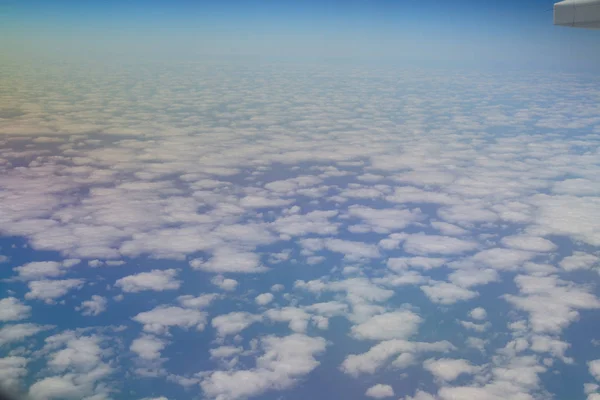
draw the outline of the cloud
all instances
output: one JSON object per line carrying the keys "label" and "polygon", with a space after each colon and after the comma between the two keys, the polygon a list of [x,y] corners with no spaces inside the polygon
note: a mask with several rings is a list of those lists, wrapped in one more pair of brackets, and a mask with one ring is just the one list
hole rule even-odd
{"label": "cloud", "polygon": [[[342,363],[340,368],[343,372],[356,377],[362,374],[373,374],[382,367],[393,357],[399,354],[398,361],[398,367],[409,365],[414,361],[413,355],[422,352],[448,352],[456,349],[449,341],[444,341],[431,343],[411,342],[404,340],[393,339],[381,342],[371,347],[366,353],[348,355]],[[410,354],[410,356],[404,356],[404,354]]]}
{"label": "cloud", "polygon": [[0,299],[0,321],[4,322],[9,321],[16,321],[28,318],[31,311],[31,307],[22,303],[17,299],[13,297],[9,297]]}
{"label": "cloud", "polygon": [[77,264],[80,260],[72,260],[68,259],[63,261],[62,263],[54,261],[31,262],[14,268],[14,269],[18,274],[19,279],[26,280],[36,280],[46,278],[54,278],[65,274],[69,268]]}
{"label": "cloud", "polygon": [[379,399],[382,398],[390,397],[394,396],[394,392],[392,387],[389,385],[379,384],[377,384],[366,390],[365,396]]}
{"label": "cloud", "polygon": [[274,297],[275,296],[271,293],[263,293],[255,297],[255,300],[256,304],[263,306],[268,304],[273,301]]}
{"label": "cloud", "polygon": [[528,312],[532,330],[537,333],[559,333],[572,322],[579,318],[578,309],[595,309],[600,308],[600,301],[584,287],[559,279],[555,276],[545,276],[541,277],[535,276],[519,275],[515,278],[515,282],[519,288],[520,295],[504,295],[505,299],[518,309]]}
{"label": "cloud", "polygon": [[273,321],[284,322],[289,322],[289,328],[293,331],[299,333],[305,333],[308,325],[308,322],[311,316],[303,310],[295,307],[285,307],[280,309],[273,309],[267,310],[264,314],[267,318]]}
{"label": "cloud", "polygon": [[419,210],[397,209],[375,209],[363,206],[353,205],[348,208],[348,216],[360,219],[369,226],[371,230],[377,233],[389,233],[393,231],[401,230],[415,222],[423,219],[423,216]]}
{"label": "cloud", "polygon": [[202,309],[207,308],[213,302],[220,297],[218,294],[211,293],[209,294],[203,294],[199,296],[195,297],[190,295],[184,295],[177,298],[178,302],[183,306],[187,308],[191,308]]}
{"label": "cloud", "polygon": [[145,360],[155,360],[160,358],[161,352],[166,346],[167,342],[154,336],[145,334],[133,340],[130,346],[130,350],[135,353],[141,358]]}
{"label": "cloud", "polygon": [[404,249],[407,253],[422,255],[434,254],[449,255],[465,253],[476,249],[479,245],[475,242],[458,239],[453,237],[446,236],[426,235],[421,233],[408,236],[404,243]]}
{"label": "cloud", "polygon": [[405,339],[416,333],[421,322],[422,318],[416,314],[410,311],[397,311],[374,316],[362,323],[351,328],[352,337],[362,340],[378,340],[401,339]]}
{"label": "cloud", "polygon": [[462,374],[474,374],[478,372],[480,368],[472,365],[468,360],[462,359],[456,359],[443,358],[439,359],[429,359],[424,362],[423,367],[431,373],[437,379],[448,382],[455,380]]}
{"label": "cloud", "polygon": [[30,323],[24,323],[20,324],[14,324],[10,325],[6,324],[0,328],[0,347],[8,344],[21,341],[42,331],[47,330],[51,328],[51,326],[46,326]]}
{"label": "cloud", "polygon": [[589,269],[600,262],[600,258],[591,254],[576,251],[572,255],[565,258],[558,263],[560,267],[567,271],[572,271],[582,269]]}
{"label": "cloud", "polygon": [[148,272],[144,272],[122,278],[116,281],[115,286],[120,287],[125,292],[130,292],[135,293],[148,290],[153,291],[175,290],[179,288],[182,282],[175,279],[177,275],[178,271],[174,269],[160,270],[155,270]]}
{"label": "cloud", "polygon": [[447,282],[433,282],[432,284],[419,287],[432,302],[447,305],[453,304],[457,302],[469,300],[477,296],[478,293]]}
{"label": "cloud", "polygon": [[600,381],[600,360],[592,360],[594,361],[590,361],[586,364],[588,365],[589,373],[598,381]]}
{"label": "cloud", "polygon": [[217,335],[222,337],[239,333],[254,323],[259,321],[263,318],[261,316],[252,314],[247,312],[232,312],[227,314],[217,316],[213,318],[211,323],[212,327],[216,329]]}
{"label": "cloud", "polygon": [[156,307],[150,311],[142,312],[131,318],[137,322],[143,324],[143,330],[150,333],[161,334],[169,333],[169,327],[180,327],[184,329],[195,328],[200,331],[204,329],[206,323],[207,317],[206,313],[191,309],[186,309],[178,307],[161,305]]}
{"label": "cloud", "polygon": [[503,245],[512,248],[526,251],[543,252],[548,252],[556,250],[557,246],[549,240],[540,237],[521,235],[503,237],[501,241]]}
{"label": "cloud", "polygon": [[259,273],[267,271],[267,268],[260,264],[260,258],[257,254],[228,248],[219,248],[215,250],[212,258],[208,261],[204,261],[200,259],[195,259],[189,262],[192,268],[208,272],[217,273]]}
{"label": "cloud", "polygon": [[387,262],[388,268],[396,272],[400,272],[410,268],[417,268],[425,270],[428,270],[441,267],[446,263],[446,259],[442,258],[422,257],[401,257],[399,258],[389,258]]}
{"label": "cloud", "polygon": [[217,275],[211,279],[211,283],[226,291],[234,291],[237,287],[239,282],[235,280],[230,278],[225,278],[221,275]]}
{"label": "cloud", "polygon": [[482,320],[486,319],[487,315],[487,313],[485,309],[481,307],[478,307],[473,309],[469,312],[469,316],[474,319],[477,320]]}
{"label": "cloud", "polygon": [[22,381],[28,372],[26,367],[29,361],[24,357],[10,356],[8,357],[0,358],[0,386],[5,389],[15,390],[21,385]]}
{"label": "cloud", "polygon": [[69,291],[83,287],[85,281],[82,279],[66,279],[64,280],[49,280],[33,281],[28,283],[29,292],[25,294],[25,299],[38,299],[43,300],[48,303],[52,303],[56,299],[66,295]]}
{"label": "cloud", "polygon": [[285,337],[267,336],[260,339],[260,345],[264,353],[256,359],[256,366],[248,370],[226,371],[215,371],[207,374],[200,384],[205,396],[222,400],[234,400],[256,396],[271,390],[282,390],[292,387],[302,377],[314,370],[320,364],[314,357],[323,352],[326,346],[326,341],[321,338],[314,338],[299,334],[293,334]]}
{"label": "cloud", "polygon": [[91,299],[82,302],[80,306],[75,309],[82,311],[82,314],[86,316],[94,316],[98,315],[106,310],[107,304],[107,298],[97,295],[92,295]]}

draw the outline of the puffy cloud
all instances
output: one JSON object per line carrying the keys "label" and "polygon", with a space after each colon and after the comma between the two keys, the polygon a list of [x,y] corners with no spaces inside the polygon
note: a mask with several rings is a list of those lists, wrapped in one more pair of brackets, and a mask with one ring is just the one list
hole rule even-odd
{"label": "puffy cloud", "polygon": [[[372,347],[367,352],[360,354],[352,354],[346,357],[340,367],[342,371],[355,377],[364,374],[373,374],[382,367],[393,357],[400,354],[396,361],[399,368],[412,364],[414,361],[414,354],[424,352],[446,352],[456,349],[449,341],[444,341],[431,343],[415,342],[410,342],[405,340],[393,339],[387,341],[383,341]],[[408,357],[403,354],[410,354]]]}
{"label": "puffy cloud", "polygon": [[263,306],[268,304],[273,301],[274,297],[275,296],[271,293],[263,293],[255,297],[255,302],[259,305]]}
{"label": "puffy cloud", "polygon": [[302,377],[314,370],[320,364],[314,357],[325,350],[326,344],[325,340],[321,338],[314,338],[299,334],[282,337],[267,336],[260,339],[260,345],[264,352],[256,361],[256,367],[248,370],[226,371],[215,371],[207,374],[200,384],[206,396],[223,400],[234,400],[257,396],[270,390],[282,390],[291,387]]}
{"label": "puffy cloud", "polygon": [[380,384],[376,384],[368,389],[367,390],[365,394],[367,397],[378,398],[376,399],[390,397],[394,396],[394,392],[392,387],[389,385]]}
{"label": "puffy cloud", "polygon": [[551,196],[544,194],[537,194],[531,198],[531,203],[537,207],[538,211],[535,221],[535,225],[528,228],[527,231],[532,234],[547,236],[548,235],[565,235],[593,246],[600,246],[600,198],[596,197],[580,197],[569,195]]}
{"label": "puffy cloud", "polygon": [[486,319],[487,315],[487,313],[485,309],[481,307],[478,307],[473,309],[469,312],[469,316],[474,319],[477,320],[482,320]]}
{"label": "puffy cloud", "polygon": [[183,306],[187,308],[191,308],[202,309],[207,308],[214,301],[220,297],[218,294],[210,293],[212,294],[204,294],[196,297],[189,295],[184,295],[177,298],[178,302]]}
{"label": "puffy cloud", "polygon": [[221,275],[217,275],[211,279],[211,283],[226,291],[234,291],[237,287],[239,282],[235,280],[230,278],[225,278]]}
{"label": "puffy cloud", "polygon": [[216,329],[218,336],[225,336],[239,333],[254,323],[259,321],[263,318],[261,316],[252,314],[247,312],[231,312],[231,313],[220,315],[212,319],[211,323],[212,327]]}
{"label": "puffy cloud", "polygon": [[442,258],[422,257],[402,257],[400,258],[389,258],[387,262],[388,268],[394,271],[399,272],[405,270],[409,268],[417,268],[427,270],[440,267],[446,263],[446,259]]}
{"label": "puffy cloud", "polygon": [[88,316],[94,316],[98,315],[106,310],[107,304],[107,298],[97,295],[92,295],[90,300],[83,301],[77,309],[78,310],[82,311],[82,314]]}
{"label": "puffy cloud", "polygon": [[424,218],[420,211],[421,210],[393,209],[375,209],[363,206],[353,205],[348,208],[348,215],[352,217],[361,219],[369,226],[370,230],[379,233],[388,233],[392,231],[401,230],[413,223]]}
{"label": "puffy cloud", "polygon": [[167,343],[166,341],[151,335],[143,335],[138,338],[134,339],[130,346],[130,350],[135,353],[141,358],[145,360],[155,360],[160,358],[160,353],[165,347]]}
{"label": "puffy cloud", "polygon": [[543,252],[547,252],[556,250],[557,246],[549,240],[540,237],[521,235],[514,236],[510,236],[502,238],[501,242],[506,246],[512,248],[526,251]]}
{"label": "puffy cloud", "polygon": [[305,332],[310,318],[310,314],[301,309],[293,307],[286,307],[279,309],[272,309],[268,310],[263,314],[272,321],[289,322],[289,326],[292,331],[299,333],[303,333]]}
{"label": "puffy cloud", "polygon": [[65,274],[70,267],[77,264],[78,260],[66,260],[61,263],[54,261],[30,262],[14,268],[14,269],[18,274],[19,279],[28,280],[36,280],[46,278],[54,278]]}
{"label": "puffy cloud", "polygon": [[555,276],[533,276],[519,275],[514,279],[520,291],[520,295],[504,295],[505,299],[519,309],[529,313],[529,320],[533,331],[537,333],[559,333],[567,326],[578,318],[578,309],[595,309],[600,308],[600,301],[585,288],[559,279]]}
{"label": "puffy cloud", "polygon": [[25,357],[12,356],[0,358],[0,386],[6,389],[17,389],[20,385],[22,380],[27,374],[27,365],[28,361]]}
{"label": "puffy cloud", "polygon": [[469,361],[462,359],[456,359],[443,358],[439,359],[427,359],[422,366],[438,379],[445,381],[453,381],[463,374],[474,374],[478,372],[480,368],[472,365]]}
{"label": "puffy cloud", "polygon": [[148,290],[153,291],[175,290],[179,288],[181,284],[181,281],[176,280],[177,270],[173,269],[169,269],[165,270],[153,270],[149,272],[144,272],[122,278],[116,281],[115,286],[120,287],[125,292],[131,292],[135,293]]}
{"label": "puffy cloud", "polygon": [[143,324],[144,331],[157,334],[168,333],[168,328],[176,326],[186,329],[194,327],[198,330],[203,330],[205,326],[207,317],[206,313],[191,309],[186,309],[173,306],[163,306],[156,307],[150,311],[142,312],[131,318],[137,322]]}
{"label": "puffy cloud", "polygon": [[353,326],[351,330],[353,336],[358,339],[365,340],[378,340],[401,339],[405,339],[416,333],[421,322],[422,318],[416,314],[410,311],[396,311],[377,315],[358,325]]}
{"label": "puffy cloud", "polygon": [[211,259],[207,261],[199,259],[195,259],[189,262],[192,268],[208,272],[219,273],[258,273],[267,271],[267,268],[261,265],[259,256],[253,253],[224,247],[216,249]]}
{"label": "puffy cloud", "polygon": [[25,299],[38,299],[43,300],[48,303],[52,303],[54,300],[63,296],[73,289],[78,289],[82,287],[85,281],[82,279],[67,279],[63,280],[49,280],[33,281],[28,283],[29,292],[25,294]]}
{"label": "puffy cloud", "polygon": [[419,234],[415,234],[407,237],[404,243],[404,250],[409,253],[422,255],[435,254],[449,255],[465,253],[476,249],[479,245],[475,242],[458,239],[453,237]]}
{"label": "puffy cloud", "polygon": [[0,346],[12,343],[21,341],[40,332],[51,328],[51,326],[44,326],[31,323],[25,323],[19,324],[5,325],[0,328]]}
{"label": "puffy cloud", "polygon": [[17,299],[13,297],[8,297],[0,300],[0,321],[6,322],[7,321],[15,321],[24,319],[29,317],[31,309],[31,307],[22,303]]}
{"label": "puffy cloud", "polygon": [[478,293],[447,282],[434,282],[429,285],[419,287],[432,302],[446,305],[453,304],[460,301],[465,301],[476,297]]}
{"label": "puffy cloud", "polygon": [[560,261],[559,266],[567,271],[571,271],[581,269],[589,269],[595,265],[600,261],[600,258],[591,254],[586,253],[582,252],[574,252],[573,255],[566,257]]}
{"label": "puffy cloud", "polygon": [[594,360],[587,363],[590,374],[598,381],[600,381],[600,359],[598,360]]}
{"label": "puffy cloud", "polygon": [[525,262],[536,256],[536,253],[527,251],[511,249],[497,248],[492,248],[481,251],[468,258],[450,263],[449,265],[454,268],[481,268],[481,266],[486,266],[498,270],[515,271],[522,267]]}
{"label": "puffy cloud", "polygon": [[464,288],[469,288],[475,286],[484,285],[488,283],[498,281],[501,277],[495,269],[473,269],[469,268],[467,269],[462,269],[454,272],[448,275],[448,278],[450,282]]}

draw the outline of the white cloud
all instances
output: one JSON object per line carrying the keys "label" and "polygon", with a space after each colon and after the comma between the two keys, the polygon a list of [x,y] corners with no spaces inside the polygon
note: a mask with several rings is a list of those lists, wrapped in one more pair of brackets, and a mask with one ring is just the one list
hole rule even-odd
{"label": "white cloud", "polygon": [[425,270],[429,270],[434,268],[438,268],[446,263],[446,259],[442,258],[422,257],[401,257],[399,258],[389,258],[387,262],[387,267],[392,270],[398,272],[405,270],[409,268],[417,268]]}
{"label": "white cloud", "polygon": [[478,307],[473,309],[469,312],[469,316],[474,319],[477,320],[483,320],[487,318],[487,313],[485,309],[481,307]]}
{"label": "white cloud", "polygon": [[196,310],[164,305],[156,307],[150,311],[142,312],[131,318],[137,322],[143,324],[144,331],[157,334],[161,334],[168,333],[168,328],[176,326],[186,329],[195,327],[198,330],[203,330],[206,324],[207,314]]}
{"label": "white cloud", "polygon": [[357,205],[353,205],[348,208],[348,215],[352,217],[361,219],[369,226],[371,230],[377,233],[389,233],[392,231],[402,230],[411,224],[424,218],[420,211],[421,210],[395,209],[376,209]]}
{"label": "white cloud", "polygon": [[412,354],[423,352],[446,352],[456,349],[449,341],[444,341],[432,343],[412,342],[395,339],[381,342],[371,347],[366,353],[348,355],[342,363],[340,369],[346,373],[356,377],[362,374],[373,374],[382,367],[393,357],[401,353],[402,354],[398,359],[398,367],[401,368],[414,362],[413,356],[403,356],[403,354]]}
{"label": "white cloud", "polygon": [[550,235],[565,235],[593,246],[600,246],[600,198],[594,197],[578,197],[569,195],[551,196],[544,194],[537,194],[531,198],[531,203],[538,207],[538,213],[535,220],[535,225],[527,228],[527,231],[532,234],[545,236]]}
{"label": "white cloud", "polygon": [[289,322],[289,328],[293,331],[299,333],[303,333],[306,331],[310,317],[310,315],[303,310],[295,307],[286,307],[279,309],[272,309],[268,310],[263,314],[272,321]]}
{"label": "white cloud", "polygon": [[542,252],[548,252],[556,250],[557,246],[549,240],[540,237],[521,235],[512,236],[504,237],[501,241],[503,245],[516,249],[527,251]]}
{"label": "white cloud", "polygon": [[166,347],[167,343],[166,341],[151,335],[143,335],[133,340],[130,346],[130,350],[135,353],[141,358],[147,360],[155,360],[160,358],[160,352]]}
{"label": "white cloud", "polygon": [[80,260],[68,260],[63,261],[62,263],[54,261],[31,262],[15,268],[14,269],[18,274],[19,279],[28,280],[36,280],[46,278],[54,278],[65,274],[69,268],[77,264]]}
{"label": "white cloud", "polygon": [[243,348],[241,347],[227,346],[220,346],[220,347],[212,349],[209,350],[211,357],[212,358],[228,358],[243,352]]}
{"label": "white cloud", "polygon": [[227,314],[217,316],[213,318],[211,323],[212,327],[216,329],[218,336],[224,336],[236,334],[242,331],[254,323],[262,320],[261,316],[252,314],[247,312],[232,312]]}
{"label": "white cloud", "polygon": [[446,236],[426,235],[421,233],[408,236],[404,243],[404,250],[409,253],[422,255],[435,254],[448,255],[465,253],[476,249],[479,245],[475,242],[458,239],[453,237]]}
{"label": "white cloud", "polygon": [[483,285],[500,280],[500,276],[496,270],[492,269],[460,269],[448,275],[448,278],[450,282],[464,288],[469,288],[475,286]]}
{"label": "white cloud", "polygon": [[274,297],[275,296],[271,293],[262,293],[255,297],[255,302],[259,305],[263,306],[268,304],[273,301]]}
{"label": "white cloud", "polygon": [[478,372],[480,368],[472,365],[469,361],[462,359],[455,359],[444,358],[440,359],[427,359],[422,366],[438,379],[445,381],[453,381],[463,374],[474,374]]}
{"label": "white cloud", "polygon": [[29,317],[31,309],[31,307],[22,303],[17,299],[13,297],[8,297],[6,298],[0,299],[0,321],[6,322],[7,321],[15,321],[24,319]]}
{"label": "white cloud", "polygon": [[230,278],[225,278],[221,275],[217,275],[211,279],[211,283],[226,291],[234,291],[237,287],[239,282],[235,280]]}
{"label": "white cloud", "polygon": [[181,281],[175,280],[178,272],[174,269],[160,270],[154,270],[148,272],[144,272],[128,276],[120,279],[116,281],[115,286],[120,287],[125,292],[130,292],[135,293],[148,290],[153,291],[175,290],[179,288],[181,284]]}
{"label": "white cloud", "polygon": [[13,390],[18,388],[20,386],[23,379],[27,374],[27,365],[28,361],[25,357],[12,356],[0,358],[0,386],[5,389],[9,389]]}
{"label": "white cloud", "polygon": [[588,365],[589,373],[598,381],[600,381],[600,359],[596,360],[590,361],[586,364]]}
{"label": "white cloud", "polygon": [[82,314],[86,316],[94,316],[98,315],[106,310],[107,304],[107,298],[97,295],[92,295],[91,299],[82,302],[80,306],[75,309],[82,311]]}
{"label": "white cloud", "polygon": [[177,298],[178,302],[183,306],[187,308],[191,308],[202,309],[206,308],[214,301],[219,298],[219,295],[213,293],[211,294],[204,294],[196,297],[189,295],[184,295]]}
{"label": "white cloud", "polygon": [[259,273],[267,271],[267,268],[260,263],[260,257],[255,253],[223,247],[215,250],[211,259],[207,261],[203,261],[199,259],[192,260],[190,264],[192,268],[208,272],[217,273]]}
{"label": "white cloud", "polygon": [[524,263],[536,256],[536,253],[527,251],[511,249],[497,248],[491,248],[479,252],[468,258],[450,263],[450,267],[457,268],[481,268],[481,266],[486,266],[498,270],[515,271],[522,267]]}
{"label": "white cloud", "polygon": [[556,276],[531,276],[519,275],[514,279],[520,291],[520,295],[504,295],[505,299],[519,309],[529,313],[529,320],[532,330],[537,333],[559,333],[572,322],[579,318],[578,309],[595,309],[600,308],[600,301],[584,287],[558,279]]}
{"label": "white cloud", "polygon": [[321,338],[314,338],[299,334],[295,334],[283,337],[268,336],[260,339],[260,344],[265,353],[256,359],[256,367],[248,370],[226,371],[215,371],[207,374],[200,384],[205,396],[222,400],[234,400],[257,396],[270,390],[283,390],[291,387],[302,377],[314,370],[320,364],[314,357],[325,350],[326,344],[325,340]]}
{"label": "white cloud", "polygon": [[566,257],[560,261],[559,266],[567,271],[571,271],[581,269],[589,269],[600,262],[600,258],[591,254],[586,253],[582,252],[574,252],[573,255]]}
{"label": "white cloud", "polygon": [[377,384],[366,390],[365,396],[379,399],[382,398],[390,397],[394,396],[394,392],[392,387],[389,385],[379,384]]}
{"label": "white cloud", "polygon": [[405,339],[416,333],[421,322],[422,318],[416,314],[410,311],[396,311],[374,316],[362,323],[351,328],[352,336],[361,340],[378,340],[401,339]]}
{"label": "white cloud", "polygon": [[470,231],[457,226],[446,222],[438,221],[434,221],[430,224],[444,235],[453,236],[460,236],[467,235]]}
{"label": "white cloud", "polygon": [[14,342],[18,342],[23,340],[38,333],[51,328],[50,326],[44,326],[31,323],[24,323],[20,324],[14,324],[10,325],[6,324],[0,328],[0,347],[4,345],[9,344]]}
{"label": "white cloud", "polygon": [[53,302],[54,300],[63,296],[73,289],[78,289],[82,287],[85,281],[82,279],[66,279],[64,280],[49,280],[33,281],[28,283],[29,292],[25,294],[25,299],[39,299],[49,303]]}
{"label": "white cloud", "polygon": [[459,301],[465,301],[476,297],[478,293],[447,282],[434,282],[429,285],[419,287],[432,302],[446,305],[453,304]]}

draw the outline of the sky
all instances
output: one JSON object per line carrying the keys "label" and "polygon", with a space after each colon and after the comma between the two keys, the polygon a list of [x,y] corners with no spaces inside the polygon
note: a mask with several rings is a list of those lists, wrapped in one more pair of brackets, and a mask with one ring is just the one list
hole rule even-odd
{"label": "sky", "polygon": [[346,399],[439,400],[600,400],[600,342],[597,337],[600,302],[600,83],[597,32],[553,27],[546,2],[486,4],[463,2],[137,2],[6,1],[0,4],[0,97],[0,386],[29,400]]}
{"label": "sky", "polygon": [[43,56],[52,58],[103,61],[114,58],[203,60],[209,57],[251,57],[274,60],[386,63],[423,66],[493,67],[499,69],[537,69],[596,70],[600,60],[597,33],[591,31],[562,29],[552,26],[552,2],[543,0],[490,2],[425,0],[421,1],[356,0],[350,1],[281,1],[262,0],[240,1],[233,0],[217,1],[75,1],[71,0],[37,1],[4,0],[0,5],[0,41],[5,59]]}

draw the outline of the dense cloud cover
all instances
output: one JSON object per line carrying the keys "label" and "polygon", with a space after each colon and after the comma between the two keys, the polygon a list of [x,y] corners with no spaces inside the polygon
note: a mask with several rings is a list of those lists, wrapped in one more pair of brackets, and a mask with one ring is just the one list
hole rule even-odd
{"label": "dense cloud cover", "polygon": [[160,399],[393,398],[405,400],[531,400],[555,398],[599,398],[600,350],[595,342],[600,243],[600,85],[581,77],[561,74],[526,75],[323,66],[262,65],[164,64],[148,65],[47,66],[43,73],[33,68],[9,71],[0,78],[2,103],[11,107],[0,110],[0,249],[2,265],[0,299],[0,385],[29,394],[32,399]]}

